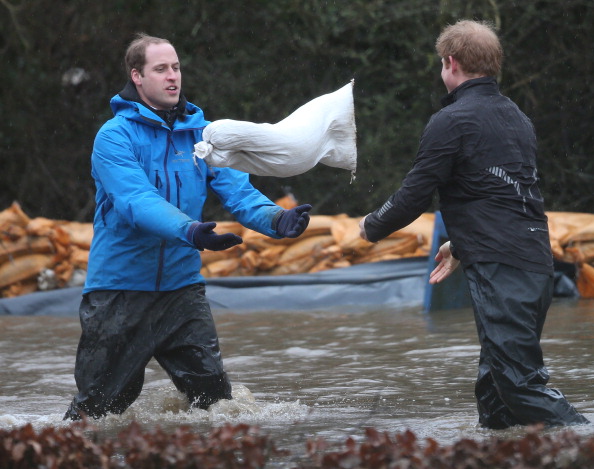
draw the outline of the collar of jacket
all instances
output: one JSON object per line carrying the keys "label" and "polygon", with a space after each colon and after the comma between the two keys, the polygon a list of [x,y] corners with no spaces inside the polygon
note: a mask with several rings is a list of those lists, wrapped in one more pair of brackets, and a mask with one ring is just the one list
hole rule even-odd
{"label": "collar of jacket", "polygon": [[[125,101],[134,102],[142,105],[142,107],[138,107],[138,112],[142,115],[144,119],[161,126],[164,121],[171,129],[176,119],[184,120],[190,113],[188,109],[188,103],[184,95],[180,93],[180,98],[178,102],[171,110],[165,111],[155,109],[143,101],[139,95],[135,85],[129,80],[124,87],[118,94],[121,99]],[[111,103],[114,114],[116,114],[119,107],[115,106],[113,98]],[[149,111],[160,118],[160,120],[143,112],[145,109]]]}
{"label": "collar of jacket", "polygon": [[497,82],[495,77],[490,76],[486,76],[468,80],[464,82],[457,87],[441,99],[442,108],[451,104],[460,98],[468,89],[473,88],[477,86],[486,85],[493,89],[493,91],[498,92],[498,87]]}

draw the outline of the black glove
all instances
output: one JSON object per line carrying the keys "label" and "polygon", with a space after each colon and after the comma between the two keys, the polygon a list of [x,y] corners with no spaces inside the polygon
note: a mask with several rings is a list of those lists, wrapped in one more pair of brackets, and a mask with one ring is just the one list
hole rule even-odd
{"label": "black glove", "polygon": [[309,224],[310,216],[308,212],[312,209],[312,205],[306,204],[288,210],[284,209],[277,213],[273,221],[273,226],[279,236],[291,238],[295,238],[301,235],[305,230]]}
{"label": "black glove", "polygon": [[216,234],[213,230],[216,226],[216,222],[207,222],[203,223],[195,222],[190,225],[187,235],[188,240],[192,242],[198,250],[202,251],[205,249],[216,251],[224,250],[230,248],[243,242],[242,238],[234,233]]}

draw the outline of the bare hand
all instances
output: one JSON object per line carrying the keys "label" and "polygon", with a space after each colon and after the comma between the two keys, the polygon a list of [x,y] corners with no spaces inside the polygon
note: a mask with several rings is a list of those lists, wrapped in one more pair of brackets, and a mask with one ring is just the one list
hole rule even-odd
{"label": "bare hand", "polygon": [[440,282],[450,276],[460,263],[460,261],[454,258],[451,253],[449,240],[440,247],[435,259],[439,263],[430,274],[429,281],[430,284],[435,284]]}

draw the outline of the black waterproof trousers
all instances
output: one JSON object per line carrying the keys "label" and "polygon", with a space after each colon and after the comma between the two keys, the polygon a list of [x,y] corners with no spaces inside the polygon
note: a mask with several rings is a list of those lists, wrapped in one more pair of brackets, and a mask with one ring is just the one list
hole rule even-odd
{"label": "black waterproof trousers", "polygon": [[478,376],[475,388],[480,423],[484,428],[501,429],[516,425],[543,423],[548,426],[585,424],[590,422],[571,406],[560,391],[547,387],[549,375],[544,364],[540,340],[547,312],[552,300],[553,276],[521,270],[504,264],[494,263],[476,263],[465,269],[470,291],[481,349]]}
{"label": "black waterproof trousers", "polygon": [[110,413],[122,414],[136,399],[142,390],[146,366],[153,356],[169,375],[177,389],[187,396],[192,405],[204,409],[220,399],[231,399],[231,385],[224,370],[215,325],[205,293],[204,285],[199,284],[168,292],[110,291],[94,291],[83,296],[79,312],[82,331],[77,353],[75,369],[75,378],[78,390],[64,418],[76,420],[81,418],[81,411],[94,419]]}

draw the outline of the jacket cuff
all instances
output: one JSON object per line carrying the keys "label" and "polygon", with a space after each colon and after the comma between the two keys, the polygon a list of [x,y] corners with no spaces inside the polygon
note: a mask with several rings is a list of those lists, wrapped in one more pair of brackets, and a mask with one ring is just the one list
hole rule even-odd
{"label": "jacket cuff", "polygon": [[281,217],[285,211],[284,209],[280,209],[280,210],[276,212],[272,219],[271,223],[271,227],[277,234],[278,235],[277,229],[278,223]]}
{"label": "jacket cuff", "polygon": [[364,225],[365,234],[369,242],[375,243],[386,237],[389,233],[385,234],[377,229],[372,224],[373,212],[365,218]]}
{"label": "jacket cuff", "polygon": [[457,260],[459,260],[459,258],[456,250],[453,243],[450,240],[450,252],[452,256],[453,257]]}
{"label": "jacket cuff", "polygon": [[186,233],[186,237],[187,241],[201,251],[204,249],[194,241],[194,235],[196,231],[201,223],[199,222],[194,222],[192,223],[191,223]]}

